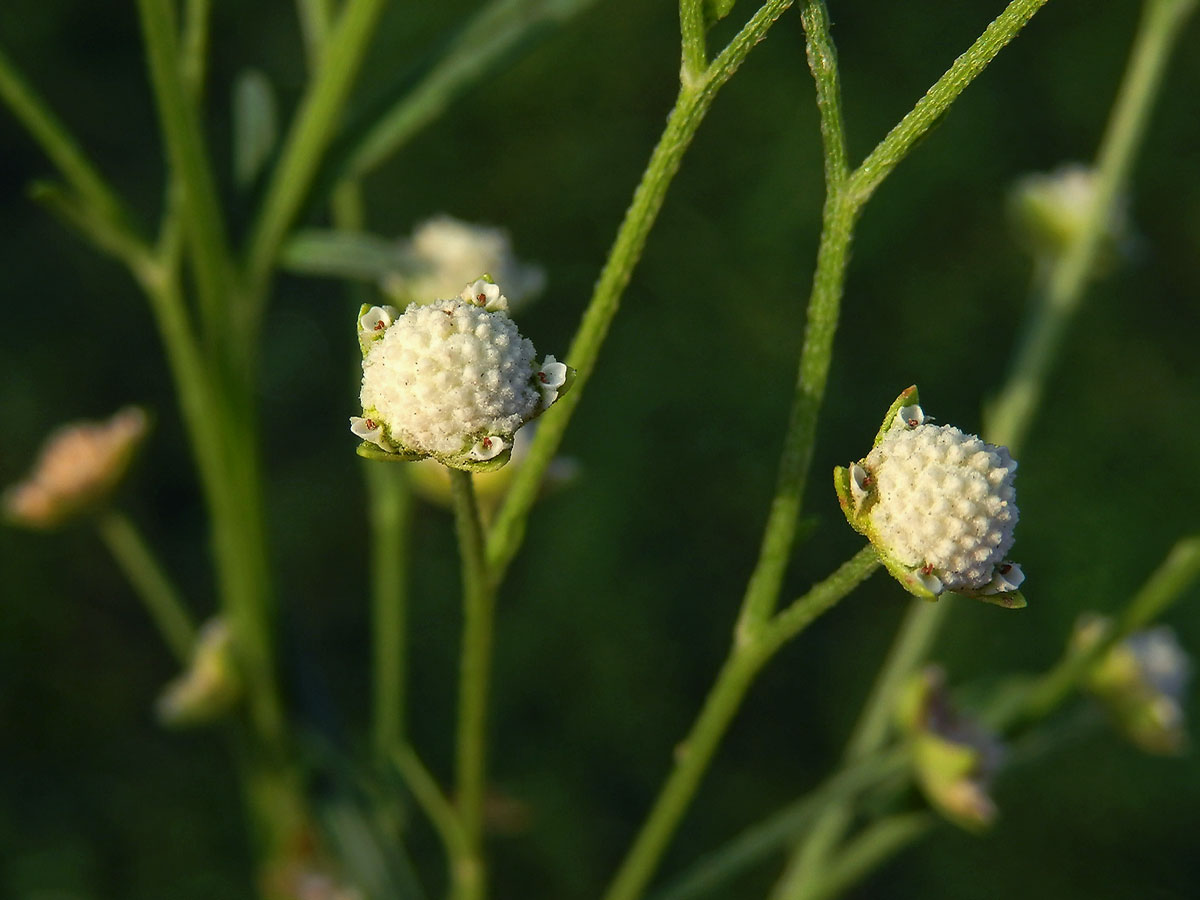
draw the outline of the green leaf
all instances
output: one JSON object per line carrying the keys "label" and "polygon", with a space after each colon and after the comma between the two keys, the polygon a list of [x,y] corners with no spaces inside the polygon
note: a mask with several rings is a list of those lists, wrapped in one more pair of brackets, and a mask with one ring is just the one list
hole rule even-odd
{"label": "green leaf", "polygon": [[278,137],[278,119],[273,90],[266,76],[258,69],[246,69],[236,79],[232,94],[233,172],[235,182],[242,190],[252,185],[260,174],[275,148]]}
{"label": "green leaf", "polygon": [[293,273],[376,281],[388,274],[417,274],[421,271],[419,262],[397,242],[370,233],[321,230],[314,229],[297,232],[284,246],[281,256],[281,265]]}
{"label": "green leaf", "polygon": [[901,393],[889,408],[874,441],[873,446],[878,446],[888,431],[896,425],[897,414],[901,408],[908,406],[919,405],[919,397],[916,385],[912,385]]}

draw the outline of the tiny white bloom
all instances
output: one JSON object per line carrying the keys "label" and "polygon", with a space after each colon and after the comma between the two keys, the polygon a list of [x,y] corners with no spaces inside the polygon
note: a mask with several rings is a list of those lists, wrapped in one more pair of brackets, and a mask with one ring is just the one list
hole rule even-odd
{"label": "tiny white bloom", "polygon": [[497,456],[510,445],[500,436],[491,435],[483,438],[472,447],[469,454],[472,459],[482,461],[489,460]]}
{"label": "tiny white bloom", "polygon": [[360,315],[358,325],[360,346],[365,354],[370,344],[381,337],[386,330],[395,320],[399,315],[399,311],[394,307],[385,305],[383,306],[371,306]]}
{"label": "tiny white bloom", "polygon": [[563,363],[557,361],[553,355],[548,355],[536,375],[542,395],[542,402],[544,407],[549,407],[557,398],[560,390],[567,381],[569,368]]}
{"label": "tiny white bloom", "polygon": [[901,425],[910,428],[914,428],[925,423],[925,417],[921,408],[919,405],[902,406],[897,413],[897,422]]}
{"label": "tiny white bloom", "polygon": [[860,511],[863,502],[869,495],[870,478],[865,468],[858,463],[852,463],[850,467],[850,486],[856,512]]}
{"label": "tiny white bloom", "polygon": [[485,279],[481,278],[463,288],[459,295],[461,299],[492,312],[506,312],[508,308],[507,298],[501,294],[498,285]]}
{"label": "tiny white bloom", "polygon": [[393,450],[394,446],[387,439],[382,426],[373,419],[362,417],[350,417],[351,431],[362,440],[372,443],[387,451]]}

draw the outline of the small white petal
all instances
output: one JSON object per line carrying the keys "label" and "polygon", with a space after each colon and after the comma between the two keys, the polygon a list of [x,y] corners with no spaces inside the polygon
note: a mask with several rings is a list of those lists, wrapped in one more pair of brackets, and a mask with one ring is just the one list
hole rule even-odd
{"label": "small white petal", "polygon": [[400,312],[393,306],[373,306],[359,318],[359,327],[360,339],[365,342],[373,341],[382,335],[398,316]]}
{"label": "small white petal", "polygon": [[850,467],[850,486],[852,498],[856,512],[860,510],[863,502],[869,494],[870,476],[866,469],[858,463],[852,463]]}
{"label": "small white petal", "polygon": [[469,453],[470,458],[480,461],[490,460],[504,451],[508,445],[504,439],[498,436],[486,436],[473,446]]}
{"label": "small white petal", "polygon": [[897,422],[902,425],[910,428],[914,428],[924,423],[925,419],[922,409],[919,405],[911,405],[900,408],[897,413]]}
{"label": "small white petal", "polygon": [[1018,589],[1025,579],[1023,572],[1018,564],[1006,562],[996,567],[995,573],[991,581],[980,590],[981,594],[990,595],[1014,591]]}
{"label": "small white petal", "polygon": [[386,438],[382,425],[370,418],[356,417],[350,417],[351,431],[362,440],[375,444],[385,450],[391,452],[395,450],[394,446]]}
{"label": "small white petal", "polygon": [[926,573],[919,569],[912,573],[914,578],[927,590],[936,596],[940,594],[944,589],[944,585],[941,579],[931,573]]}
{"label": "small white petal", "polygon": [[497,284],[483,279],[479,279],[465,287],[461,293],[460,298],[489,311],[506,311],[508,307],[507,299],[502,295]]}

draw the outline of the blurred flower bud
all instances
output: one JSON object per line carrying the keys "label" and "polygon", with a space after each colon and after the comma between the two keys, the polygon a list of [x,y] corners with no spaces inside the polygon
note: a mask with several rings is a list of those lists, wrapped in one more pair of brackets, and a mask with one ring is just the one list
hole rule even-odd
{"label": "blurred flower bud", "polygon": [[[516,432],[509,466],[477,474],[474,481],[477,500],[484,519],[490,519],[509,488],[513,476],[527,454],[537,427],[536,422]],[[410,469],[411,482],[415,491],[428,501],[448,508],[452,507],[452,489],[450,475],[446,467],[431,459],[414,462]],[[578,473],[578,462],[569,458],[555,458],[548,467],[541,486],[542,493],[554,491],[572,481]]]}
{"label": "blurred flower bud", "polygon": [[944,816],[961,827],[974,831],[989,827],[996,815],[996,808],[988,792],[990,780],[1002,761],[1005,750],[996,737],[952,707],[946,692],[944,672],[938,666],[929,666],[912,678],[902,691],[897,710],[898,724],[910,739],[916,779],[929,802]]}
{"label": "blurred flower bud", "polygon": [[178,678],[167,685],[157,702],[156,709],[160,723],[170,728],[185,728],[205,725],[221,719],[236,705],[241,695],[241,681],[233,655],[232,636],[223,619],[214,619],[206,624],[198,636],[189,669]]}
{"label": "blurred flower bud", "polygon": [[[1059,255],[1081,235],[1093,213],[1096,193],[1096,176],[1094,170],[1080,163],[1068,163],[1049,173],[1035,173],[1024,176],[1015,183],[1010,198],[1011,215],[1019,241],[1036,257],[1053,258]],[[1129,224],[1124,202],[1119,202],[1109,217],[1103,232],[1098,258],[1103,266],[1129,237]]]}
{"label": "blurred flower bud", "polygon": [[351,430],[363,440],[358,453],[372,459],[411,460],[431,457],[448,466],[469,471],[497,470],[509,460],[516,431],[542,413],[568,389],[574,372],[551,356],[538,363],[532,342],[522,336],[507,314],[507,299],[486,275],[463,289],[459,296],[425,305],[412,304],[398,317],[390,308],[366,307],[359,311],[358,332],[364,355],[361,395],[363,416],[351,418]]}
{"label": "blurred flower bud", "polygon": [[541,267],[520,263],[514,255],[508,235],[501,229],[474,225],[443,215],[428,219],[416,228],[410,240],[402,242],[402,248],[413,261],[413,269],[390,274],[382,279],[381,289],[388,298],[402,308],[411,303],[426,304],[437,298],[452,296],[465,279],[479,272],[487,272],[499,283],[504,284],[512,305],[516,308],[535,298],[544,288],[545,276]]}
{"label": "blurred flower bud", "polygon": [[870,539],[885,566],[909,592],[931,601],[946,590],[1009,608],[1024,607],[1025,599],[1018,589],[1024,578],[1020,567],[1005,558],[1013,543],[1018,514],[1013,483],[1017,466],[1006,448],[992,445],[951,426],[930,424],[917,402],[917,390],[913,386],[900,395],[888,412],[869,455],[847,468],[835,468],[835,489],[849,524]]}
{"label": "blurred flower bud", "polygon": [[4,515],[11,523],[36,530],[52,530],[102,504],[110,495],[126,471],[148,428],[147,416],[141,408],[127,407],[106,421],[72,423],[58,429],[46,440],[33,470],[25,480],[9,488],[3,496]]}
{"label": "blurred flower bud", "polygon": [[[1130,741],[1146,752],[1166,755],[1182,753],[1186,748],[1187,740],[1184,706],[1185,689],[1191,673],[1191,662],[1170,626],[1160,626],[1135,633],[1109,650],[1090,672],[1084,687],[1102,703],[1115,727]],[[1072,640],[1073,647],[1083,650],[1101,640],[1112,626],[1111,620],[1095,615],[1082,618]]]}

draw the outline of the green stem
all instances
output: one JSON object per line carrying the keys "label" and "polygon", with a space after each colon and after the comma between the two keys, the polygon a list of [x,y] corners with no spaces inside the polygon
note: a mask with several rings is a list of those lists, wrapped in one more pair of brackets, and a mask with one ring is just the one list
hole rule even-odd
{"label": "green stem", "polygon": [[183,34],[182,72],[184,81],[195,102],[199,104],[203,98],[209,39],[209,25],[211,14],[211,0],[188,0],[185,7],[185,20]]}
{"label": "green stem", "polygon": [[251,303],[246,312],[248,319],[242,326],[245,339],[252,339],[266,304],[272,272],[282,243],[300,210],[325,151],[336,132],[336,127],[380,15],[388,0],[349,0],[323,50],[320,65],[303,98],[270,181],[262,208],[251,233],[246,268]]}
{"label": "green stem", "polygon": [[[920,600],[910,601],[910,611],[880,672],[852,733],[844,754],[843,767],[850,766],[878,751],[886,740],[899,691],[912,671],[925,658],[952,601],[944,597],[935,604]],[[777,898],[806,897],[821,877],[822,862],[840,841],[850,823],[853,813],[852,803],[830,803],[793,855],[773,895]]]}
{"label": "green stem", "polygon": [[209,340],[218,347],[224,334],[225,316],[231,304],[233,277],[227,239],[214,179],[205,146],[196,95],[189,84],[180,64],[182,53],[178,40],[174,6],[170,0],[138,0],[150,74],[166,144],[173,180],[179,188],[186,232],[192,250],[197,283],[199,288],[201,315]]}
{"label": "green stem", "polygon": [[371,573],[373,608],[372,622],[374,689],[373,741],[377,760],[386,760],[392,750],[403,743],[405,731],[405,697],[407,650],[406,610],[407,606],[408,534],[413,500],[404,466],[383,465],[369,461],[364,463],[371,525]]}
{"label": "green stem", "polygon": [[594,370],[599,352],[665,197],[685,153],[719,89],[728,80],[793,0],[770,0],[761,7],[708,68],[702,81],[683,85],[616,236],[566,359],[578,372],[571,390],[543,416],[528,455],[515,475],[490,532],[488,560],[494,579],[499,582],[520,546],[526,523],[544,476]]}
{"label": "green stem", "polygon": [[125,515],[114,510],[107,510],[96,521],[97,530],[138,594],[165,641],[180,663],[186,666],[190,661],[196,635],[196,628],[183,600],[157,561],[141,534]]}
{"label": "green stem", "polygon": [[[797,900],[802,896],[807,900],[829,900],[840,895],[904,847],[928,833],[937,822],[936,817],[927,811],[892,815],[868,826],[862,833],[846,844],[844,848],[828,865],[820,882],[811,893],[793,895]],[[793,896],[783,895],[789,900],[793,900]]]}
{"label": "green stem", "polygon": [[858,207],[863,204],[914,146],[942,116],[962,92],[1045,4],[1046,0],[1012,0],[1005,9],[933,85],[911,110],[883,139],[851,176],[850,190]]}
{"label": "green stem", "polygon": [[1039,679],[1025,699],[1018,715],[1019,722],[1025,724],[1042,719],[1056,709],[1079,685],[1093,667],[1118,643],[1156,620],[1186,591],[1200,578],[1200,534],[1177,541],[1164,560],[1134,596],[1116,625],[1108,630],[1102,639],[1082,651],[1069,652],[1055,667]]}
{"label": "green stem", "polygon": [[295,0],[310,73],[318,69],[330,32],[334,16],[333,0]]}
{"label": "green stem", "polygon": [[402,744],[392,749],[390,758],[414,797],[434,828],[447,851],[448,861],[451,868],[451,879],[454,880],[453,868],[457,860],[469,858],[471,854],[469,842],[457,811],[438,785],[436,780],[420,760],[410,746]]}
{"label": "green stem", "polygon": [[676,750],[674,766],[640,831],[605,895],[605,900],[634,900],[642,894],[656,870],[662,854],[696,791],[702,778],[751,683],[762,667],[786,642],[801,632],[807,624],[844,597],[875,570],[877,563],[873,552],[868,549],[858,553],[762,629],[751,634],[738,635],[689,734]]}
{"label": "green stem", "polygon": [[704,11],[704,0],[679,0],[682,55],[680,79],[682,84],[691,84],[703,77],[708,64],[706,42],[706,25]]}
{"label": "green stem", "polygon": [[1079,307],[1114,214],[1118,199],[1125,190],[1135,156],[1143,141],[1151,111],[1172,50],[1186,19],[1195,9],[1193,0],[1150,0],[1145,5],[1133,48],[1094,166],[1094,193],[1084,226],[1064,250],[1048,274],[1042,296],[1036,298],[1035,314],[1014,359],[1010,375],[988,417],[989,440],[1006,443],[1012,448],[1022,444],[1041,404],[1044,389],[1070,324]]}
{"label": "green stem", "polygon": [[486,730],[495,592],[486,570],[483,529],[471,474],[454,469],[450,471],[463,572],[464,606],[457,744],[457,803],[467,849],[455,862],[455,900],[480,900],[485,894],[485,874],[482,844],[483,832],[483,810],[486,787]]}
{"label": "green stem", "polygon": [[739,615],[738,632],[743,635],[761,626],[773,612],[791,554],[813,452],[819,416],[829,372],[856,212],[845,189],[846,153],[836,55],[828,30],[828,19],[823,0],[808,0],[802,8],[802,19],[806,29],[808,58],[815,78],[825,161],[826,189],[821,238],[807,311],[807,321],[791,408],[778,469],[776,485],[755,568],[749,580]]}
{"label": "green stem", "polygon": [[146,243],[129,224],[130,218],[120,198],[81,150],[77,142],[46,104],[26,83],[4,53],[0,51],[0,97],[78,195],[88,209],[89,218],[103,223],[103,228],[118,236],[123,243],[144,248]]}
{"label": "green stem", "polygon": [[907,751],[894,750],[867,759],[834,775],[819,787],[748,829],[725,845],[705,858],[661,892],[654,895],[652,900],[693,900],[722,886],[742,872],[788,846],[800,836],[826,804],[843,800],[851,801],[864,790],[905,772],[911,764]]}

